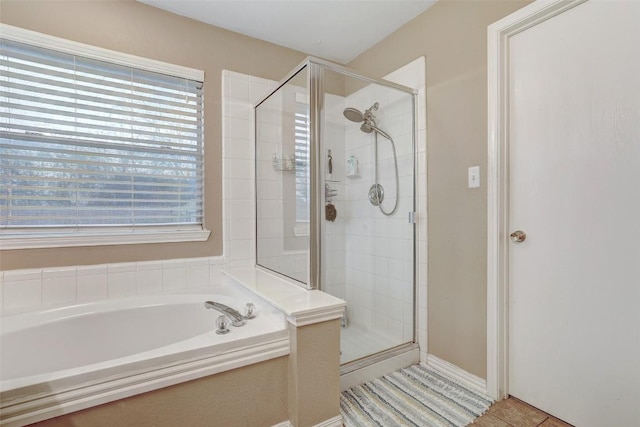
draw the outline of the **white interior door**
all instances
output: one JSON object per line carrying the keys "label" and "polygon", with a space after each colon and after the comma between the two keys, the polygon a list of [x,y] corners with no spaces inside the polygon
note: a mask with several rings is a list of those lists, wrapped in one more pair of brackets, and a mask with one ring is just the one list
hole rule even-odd
{"label": "white interior door", "polygon": [[522,230],[527,234],[523,243],[509,243],[508,393],[577,426],[640,426],[640,0],[599,1],[590,0],[525,30],[510,38],[509,53],[509,231]]}

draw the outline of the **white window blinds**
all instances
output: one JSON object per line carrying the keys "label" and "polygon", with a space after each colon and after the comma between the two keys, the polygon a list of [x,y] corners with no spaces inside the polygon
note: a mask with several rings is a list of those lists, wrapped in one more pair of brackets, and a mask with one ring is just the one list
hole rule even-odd
{"label": "white window blinds", "polygon": [[309,221],[310,211],[310,176],[309,163],[310,157],[309,146],[310,142],[309,133],[309,121],[308,104],[296,101],[295,124],[295,155],[296,211],[296,221],[301,222],[305,222]]}
{"label": "white window blinds", "polygon": [[2,232],[74,228],[78,229],[117,226],[130,228],[156,226],[177,229],[184,226],[201,226],[203,221],[203,82],[167,75],[2,39],[0,55],[0,228]]}

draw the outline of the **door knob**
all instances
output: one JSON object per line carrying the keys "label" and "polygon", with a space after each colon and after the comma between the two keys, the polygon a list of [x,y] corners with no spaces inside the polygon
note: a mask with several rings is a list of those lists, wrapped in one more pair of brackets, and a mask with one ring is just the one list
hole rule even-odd
{"label": "door knob", "polygon": [[523,242],[526,238],[526,234],[525,232],[520,230],[516,230],[510,234],[510,238],[513,242],[518,243]]}

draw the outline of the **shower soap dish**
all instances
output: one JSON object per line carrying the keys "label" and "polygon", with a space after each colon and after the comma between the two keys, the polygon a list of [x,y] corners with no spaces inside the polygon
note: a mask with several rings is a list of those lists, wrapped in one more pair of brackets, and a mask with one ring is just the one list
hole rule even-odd
{"label": "shower soap dish", "polygon": [[272,154],[272,162],[274,171],[295,171],[295,157],[293,153],[288,156],[276,153]]}

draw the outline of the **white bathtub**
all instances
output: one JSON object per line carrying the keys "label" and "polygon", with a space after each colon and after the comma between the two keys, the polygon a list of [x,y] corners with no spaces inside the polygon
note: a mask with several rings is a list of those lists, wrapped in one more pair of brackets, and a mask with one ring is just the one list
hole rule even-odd
{"label": "white bathtub", "polygon": [[[0,425],[23,425],[148,391],[285,355],[289,353],[289,341],[284,314],[244,288],[228,281],[203,292],[140,296],[13,315],[2,317],[0,328]],[[203,306],[205,300],[214,300],[240,310],[248,301],[257,305],[257,317],[241,327],[231,327],[231,332],[225,335],[215,334],[215,320],[220,314]]]}

